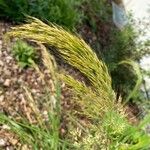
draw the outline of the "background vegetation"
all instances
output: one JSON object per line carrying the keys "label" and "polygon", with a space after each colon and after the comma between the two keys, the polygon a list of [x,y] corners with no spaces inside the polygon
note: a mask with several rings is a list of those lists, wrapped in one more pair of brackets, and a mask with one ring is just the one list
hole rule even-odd
{"label": "background vegetation", "polygon": [[[112,21],[112,14],[111,5],[108,1],[104,0],[100,2],[97,0],[92,0],[94,1],[90,1],[86,2],[87,6],[84,12],[85,12],[85,19],[82,23],[86,23],[89,27],[90,30],[95,33],[94,36],[96,36],[96,40],[91,45],[95,50],[98,55],[103,58],[107,65],[111,74],[113,84],[113,88],[119,96],[120,95],[125,99],[130,93],[133,89],[136,83],[138,77],[137,76],[134,72],[132,67],[127,65],[119,65],[120,62],[127,59],[130,60],[134,61],[138,63],[142,57],[148,54],[149,54],[149,41],[142,43],[138,40],[140,36],[145,34],[144,31],[138,30],[140,31],[135,31],[134,26],[134,21],[130,15],[129,18],[129,24],[121,31],[115,27]],[[141,99],[140,96],[135,98],[133,101],[137,99]],[[147,25],[145,25],[145,28],[147,28]]]}
{"label": "background vegetation", "polygon": [[78,22],[80,22],[81,16],[82,16],[81,13],[78,13],[77,9],[80,3],[80,1],[78,0],[74,1],[74,0],[35,0],[32,1],[28,0],[10,0],[12,1],[4,0],[0,0],[0,17],[3,18],[16,22],[16,23],[23,22],[25,21],[26,15],[28,15],[36,17],[44,21],[49,22],[57,23],[57,24],[61,25],[70,29],[73,29]]}

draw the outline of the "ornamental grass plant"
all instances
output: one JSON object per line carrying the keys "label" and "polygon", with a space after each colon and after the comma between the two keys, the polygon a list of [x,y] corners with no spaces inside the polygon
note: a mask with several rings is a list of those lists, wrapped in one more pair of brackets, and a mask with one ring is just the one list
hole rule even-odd
{"label": "ornamental grass plant", "polygon": [[[86,78],[89,83],[87,86],[87,84],[76,79],[72,76],[66,74],[56,70],[54,71],[51,66],[51,61],[52,57],[50,53],[44,48],[41,49],[43,62],[48,69],[52,73],[56,71],[54,79],[60,80],[66,83],[71,90],[74,95],[70,98],[73,103],[75,103],[78,108],[73,110],[69,110],[65,112],[65,116],[68,118],[67,129],[67,133],[65,137],[61,137],[57,136],[60,141],[69,141],[69,144],[63,149],[73,149],[80,150],[78,149],[89,150],[140,150],[148,150],[150,143],[149,136],[143,130],[143,128],[150,120],[149,116],[141,123],[139,125],[135,126],[130,123],[126,117],[126,113],[124,107],[121,103],[121,97],[120,102],[116,102],[116,97],[114,92],[112,88],[111,78],[109,74],[108,70],[104,62],[98,58],[91,48],[78,36],[71,33],[58,26],[52,24],[48,25],[35,18],[30,18],[28,23],[21,26],[13,27],[11,31],[7,33],[6,38],[15,37],[23,39],[27,39],[35,42],[39,44],[44,44],[51,47],[62,57],[64,61],[78,70]],[[60,107],[60,102],[56,99],[55,103],[58,103]],[[55,146],[60,144],[57,139]],[[53,137],[55,134],[50,133]],[[60,149],[57,146],[56,149]],[[56,118],[59,116],[55,116]]]}

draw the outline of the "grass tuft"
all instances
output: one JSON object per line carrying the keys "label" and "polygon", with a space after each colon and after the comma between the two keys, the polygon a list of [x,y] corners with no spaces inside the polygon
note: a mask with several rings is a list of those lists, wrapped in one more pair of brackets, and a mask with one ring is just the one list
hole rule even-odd
{"label": "grass tuft", "polygon": [[[48,101],[52,102],[51,104],[49,116],[50,123],[52,123],[52,127],[49,131],[49,135],[48,140],[51,136],[55,138],[51,142],[52,149],[59,149],[59,141],[58,130],[60,122],[60,113],[61,115],[59,96],[60,92],[57,87],[58,87],[57,80],[59,78],[64,81],[67,85],[71,87],[74,94],[73,101],[78,104],[78,115],[72,113],[68,114],[69,118],[68,126],[68,132],[65,138],[71,142],[73,147],[69,149],[97,150],[101,149],[120,150],[125,150],[127,149],[132,150],[145,149],[149,148],[149,136],[143,132],[142,125],[148,122],[149,118],[139,127],[132,126],[125,117],[123,107],[120,103],[115,102],[115,94],[112,89],[111,82],[111,78],[108,72],[108,70],[104,62],[98,59],[96,55],[93,51],[81,38],[66,31],[62,28],[58,26],[52,24],[49,26],[39,20],[35,18],[30,18],[31,22],[17,27],[12,28],[12,31],[8,32],[7,35],[9,37],[15,37],[29,39],[36,42],[41,43],[54,47],[56,51],[66,62],[79,70],[88,80],[91,86],[87,86],[86,84],[79,81],[68,75],[60,74],[54,71],[52,66],[55,66],[53,59],[46,49],[46,48],[42,46],[42,55],[43,61],[45,65],[49,70],[52,74],[52,77],[54,81],[54,92]],[[39,67],[35,67],[38,72],[40,72]],[[44,79],[44,76],[40,73],[42,78]],[[50,142],[49,141],[43,141],[41,142]]]}
{"label": "grass tuft", "polygon": [[31,18],[28,20],[32,23],[22,25],[22,26],[13,27],[11,31],[7,33],[7,36],[12,37],[16,37],[23,38],[42,43],[47,44],[51,46],[56,48],[56,50],[63,58],[67,63],[73,66],[79,70],[83,75],[87,77],[91,86],[92,90],[95,94],[99,96],[99,99],[111,104],[115,99],[115,95],[113,89],[112,91],[111,82],[111,78],[108,72],[108,70],[106,66],[103,61],[99,60],[95,53],[93,51],[81,38],[66,31],[62,28],[58,26],[51,24],[50,26],[35,18]]}

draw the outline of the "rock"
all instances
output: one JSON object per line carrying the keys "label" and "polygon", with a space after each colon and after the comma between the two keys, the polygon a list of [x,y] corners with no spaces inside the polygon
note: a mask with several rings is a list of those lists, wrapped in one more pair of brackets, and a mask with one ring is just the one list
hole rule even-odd
{"label": "rock", "polygon": [[0,52],[2,48],[2,41],[0,39]]}
{"label": "rock", "polygon": [[0,59],[0,66],[4,66],[3,60],[2,62]]}
{"label": "rock", "polygon": [[37,93],[37,90],[36,89],[32,89],[32,93],[35,94]]}
{"label": "rock", "polygon": [[1,47],[2,48],[0,45],[0,58],[2,55]]}
{"label": "rock", "polygon": [[10,130],[11,129],[8,125],[4,124],[2,127],[2,129]]}
{"label": "rock", "polygon": [[9,70],[5,70],[4,73],[6,76],[11,76],[11,71]]}
{"label": "rock", "polygon": [[9,141],[12,145],[16,145],[18,142],[18,140],[14,139],[10,139]]}
{"label": "rock", "polygon": [[0,87],[0,96],[3,92],[3,91]]}
{"label": "rock", "polygon": [[15,149],[11,146],[7,147],[6,146],[6,150],[13,150]]}
{"label": "rock", "polygon": [[62,83],[61,86],[61,88],[65,88],[65,83]]}
{"label": "rock", "polygon": [[6,146],[7,142],[3,139],[0,139],[0,147],[2,147]]}
{"label": "rock", "polygon": [[11,56],[7,56],[5,61],[7,62],[5,63],[10,63],[12,59],[12,57]]}
{"label": "rock", "polygon": [[21,149],[22,150],[29,150],[27,145],[23,145]]}
{"label": "rock", "polygon": [[4,86],[9,87],[11,83],[11,80],[10,79],[6,79],[4,83]]}
{"label": "rock", "polygon": [[11,48],[9,47],[7,47],[7,51],[10,52],[11,52]]}
{"label": "rock", "polygon": [[3,53],[3,57],[6,57],[8,55],[6,50],[4,50]]}
{"label": "rock", "polygon": [[0,101],[1,103],[4,99],[4,95],[1,95],[0,97]]}

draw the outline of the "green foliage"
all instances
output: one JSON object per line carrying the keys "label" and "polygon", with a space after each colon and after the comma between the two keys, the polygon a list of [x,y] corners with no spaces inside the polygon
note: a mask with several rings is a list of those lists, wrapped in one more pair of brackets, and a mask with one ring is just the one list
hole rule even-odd
{"label": "green foliage", "polygon": [[109,7],[110,5],[109,6],[108,1],[104,0],[85,0],[84,3],[85,3],[84,6],[85,4],[84,13],[86,22],[91,25],[91,26],[93,30],[93,31],[97,32],[97,31],[99,27],[97,25],[98,22],[101,21],[101,23],[106,22],[110,22],[111,20],[111,7]]}
{"label": "green foliage", "polygon": [[[149,51],[145,44],[138,43],[138,32],[135,32],[134,28],[133,30],[133,25],[129,25],[124,28],[123,31],[120,31],[114,28],[110,29],[112,30],[109,36],[110,36],[110,41],[108,41],[107,45],[104,50],[103,53],[104,58],[107,65],[111,74],[113,83],[113,87],[118,94],[118,95],[122,95],[123,99],[126,99],[131,92],[135,85],[139,75],[139,72],[137,75],[133,70],[133,69],[130,65],[126,66],[122,64],[123,65],[118,65],[121,61],[128,60],[135,62],[139,63],[138,62],[146,53],[147,55]],[[135,98],[132,97],[133,100],[139,99],[137,97]]]}
{"label": "green foliage", "polygon": [[77,23],[78,22],[80,22],[81,13],[77,13],[77,8],[80,3],[80,1],[78,0],[77,1],[71,0],[36,0],[32,1],[28,0],[10,0],[12,1],[6,0],[0,0],[0,17],[3,18],[11,20],[17,22],[17,23],[22,22],[25,20],[25,15],[28,15],[36,17],[44,21],[52,22],[66,27],[70,29],[73,29]]}
{"label": "green foliage", "polygon": [[103,55],[106,63],[108,67],[112,77],[113,83],[113,87],[118,94],[118,95],[122,95],[123,99],[125,99],[129,94],[133,88],[136,82],[136,76],[132,70],[132,67],[130,66],[118,65],[121,61],[128,59],[135,61],[134,60],[134,52],[136,51],[135,36],[136,38],[135,32],[134,32],[132,27],[130,26],[128,27],[127,27],[122,31],[117,30],[119,29],[113,28],[111,29],[110,38],[104,51],[103,50]]}
{"label": "green foliage", "polygon": [[133,68],[135,73],[137,77],[137,80],[135,86],[131,92],[130,94],[129,92],[129,94],[125,101],[126,103],[129,102],[130,99],[132,98],[136,99],[138,95],[138,94],[140,91],[140,90],[142,83],[143,79],[142,74],[140,68],[138,64],[130,60],[126,60],[122,61],[118,64],[120,65],[124,64],[125,65],[129,65]]}
{"label": "green foliage", "polygon": [[[139,42],[139,36],[145,34],[144,31],[138,30],[140,31],[135,31],[134,29],[135,23],[134,25],[134,20],[121,31],[115,27],[112,21],[112,8],[108,1],[106,0],[91,0],[87,1],[85,0],[85,4],[84,9],[85,21],[82,23],[86,23],[87,26],[88,24],[88,29],[91,30],[94,35],[95,39],[92,43],[91,46],[94,48],[98,55],[100,54],[100,59],[102,56],[107,65],[112,78],[112,82],[113,88],[116,92],[117,94],[117,98],[118,98],[120,94],[125,100],[131,92],[135,85],[138,77],[134,72],[131,66],[119,65],[118,64],[122,61],[129,59],[136,62],[140,60],[144,55],[149,54],[149,41],[143,42],[145,43]],[[132,17],[133,16],[129,17],[129,21],[130,21]],[[148,29],[148,25],[144,27]]]}
{"label": "green foliage", "polygon": [[0,13],[1,11],[0,16],[1,18],[10,19],[13,21],[19,22],[24,20],[24,14],[28,14],[26,13],[29,12],[28,5],[28,0],[10,0],[12,1],[6,0],[0,0]]}
{"label": "green foliage", "polygon": [[[103,56],[103,58],[107,65],[110,73],[111,73],[113,89],[115,90],[117,94],[117,98],[118,98],[120,94],[125,100],[131,92],[135,85],[138,77],[134,72],[131,66],[119,65],[118,64],[122,61],[129,59],[136,62],[140,60],[144,55],[149,54],[149,41],[143,42],[145,43],[139,42],[139,40],[138,39],[140,35],[144,35],[143,31],[135,31],[134,28],[135,25],[133,19],[132,22],[128,25],[121,31],[115,27],[112,21],[112,16],[111,5],[105,0],[100,1],[98,0],[94,0],[92,1],[86,1],[85,9],[86,23],[88,23],[90,28],[94,33],[96,37],[96,41],[93,42],[91,46],[95,48],[96,48],[96,50],[97,54],[101,54],[100,58],[101,57]],[[131,98],[134,99],[136,98]]]}
{"label": "green foliage", "polygon": [[136,127],[132,125],[130,125],[126,119],[127,118],[122,117],[116,112],[112,111],[108,111],[104,117],[103,120],[103,125],[102,125],[104,130],[107,134],[107,137],[111,140],[111,144],[109,145],[109,149],[112,150],[133,150],[148,150],[150,147],[150,140],[149,136],[141,129],[150,121],[150,116],[146,116],[144,120]]}
{"label": "green foliage", "polygon": [[[57,102],[56,107],[53,111],[49,109],[51,108],[49,107],[47,107],[48,113],[48,117],[47,121],[43,121],[43,120],[39,114],[35,114],[38,119],[38,124],[36,125],[30,123],[29,121],[22,117],[19,121],[17,121],[14,119],[12,119],[3,114],[0,113],[0,124],[5,125],[6,125],[10,128],[10,132],[11,131],[17,135],[21,143],[25,143],[31,146],[33,150],[42,149],[46,149],[59,150],[66,149],[66,147],[67,143],[65,141],[61,140],[59,136],[60,122],[60,109],[59,104],[61,103],[58,103]],[[60,98],[60,89],[57,89],[57,97],[55,98]],[[52,102],[52,99],[47,99],[47,102]],[[49,93],[49,97],[48,95],[46,96],[47,98],[51,97]]]}
{"label": "green foliage", "polygon": [[13,51],[12,51],[14,55],[20,66],[24,68],[25,67],[32,66],[32,62],[36,60],[37,56],[34,48],[26,43],[26,42],[19,40],[17,40],[13,46],[13,50],[12,48]]}

